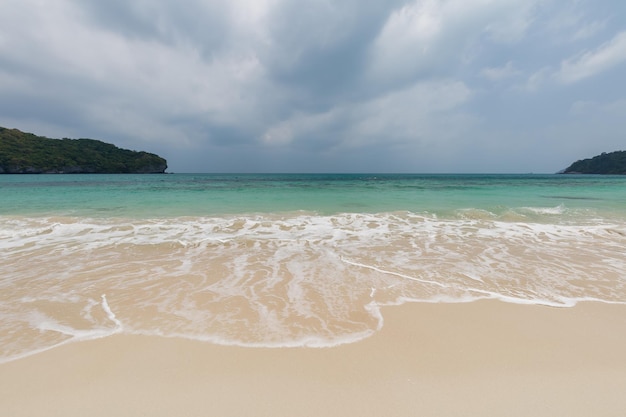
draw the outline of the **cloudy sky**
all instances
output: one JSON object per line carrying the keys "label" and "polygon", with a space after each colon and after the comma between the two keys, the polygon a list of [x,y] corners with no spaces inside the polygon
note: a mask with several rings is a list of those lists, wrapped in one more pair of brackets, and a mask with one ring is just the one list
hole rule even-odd
{"label": "cloudy sky", "polygon": [[626,148],[626,2],[620,0],[69,0],[1,0],[0,5],[0,125],[51,137],[96,138],[126,148],[156,152],[167,159],[173,172],[556,172],[575,160]]}

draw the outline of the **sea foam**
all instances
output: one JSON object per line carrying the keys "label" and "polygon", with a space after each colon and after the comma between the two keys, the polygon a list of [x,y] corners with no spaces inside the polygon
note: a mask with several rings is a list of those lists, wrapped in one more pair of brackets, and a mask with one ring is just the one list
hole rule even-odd
{"label": "sea foam", "polygon": [[483,213],[443,218],[426,213],[396,212],[321,215],[305,212],[227,216],[141,219],[105,218],[0,218],[0,247],[5,255],[0,260],[0,287],[5,295],[0,302],[1,332],[8,335],[22,335],[0,345],[0,357],[12,358],[71,341],[102,337],[121,332],[186,338],[242,346],[329,346],[359,340],[378,330],[384,321],[379,306],[408,302],[467,302],[488,298],[508,302],[568,307],[585,300],[626,303],[626,259],[622,253],[626,243],[626,223],[612,219],[559,219],[561,208],[538,213],[555,219],[512,221]]}

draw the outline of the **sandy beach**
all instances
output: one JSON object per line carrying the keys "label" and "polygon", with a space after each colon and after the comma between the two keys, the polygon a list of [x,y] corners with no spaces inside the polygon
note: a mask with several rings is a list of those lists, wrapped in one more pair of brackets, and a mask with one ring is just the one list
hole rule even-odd
{"label": "sandy beach", "polygon": [[384,308],[385,325],[381,331],[362,342],[330,348],[257,349],[220,346],[185,340],[123,335],[66,345],[32,356],[0,365],[0,412],[7,416],[242,416],[582,416],[623,416],[626,409],[626,306],[590,303],[562,309],[538,306],[508,304],[495,301],[482,301],[466,304],[413,304]]}

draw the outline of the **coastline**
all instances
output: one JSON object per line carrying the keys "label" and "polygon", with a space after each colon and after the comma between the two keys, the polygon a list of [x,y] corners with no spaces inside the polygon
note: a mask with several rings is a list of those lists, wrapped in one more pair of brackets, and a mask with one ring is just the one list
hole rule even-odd
{"label": "coastline", "polygon": [[570,308],[509,304],[493,300],[464,304],[408,304],[383,308],[385,323],[382,330],[364,341],[331,348],[293,348],[271,349],[219,346],[187,340],[125,335],[69,344],[35,355],[0,365],[0,409],[10,416],[171,416],[240,415],[271,416],[406,416],[423,415],[452,416],[556,416],[621,415],[626,408],[626,362],[622,359],[626,348],[626,306],[586,302]]}

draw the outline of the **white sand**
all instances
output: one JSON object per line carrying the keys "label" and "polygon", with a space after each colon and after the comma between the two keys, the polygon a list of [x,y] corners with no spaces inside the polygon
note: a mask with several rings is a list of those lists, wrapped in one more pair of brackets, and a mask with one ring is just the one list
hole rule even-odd
{"label": "white sand", "polygon": [[511,416],[624,416],[626,412],[626,306],[585,303],[570,309],[508,304],[492,301],[466,304],[416,304],[384,308],[385,326],[381,332],[363,342],[326,349],[253,349],[219,346],[184,340],[120,335],[104,339],[67,345],[30,357],[0,365],[0,416],[122,417],[127,416]]}

